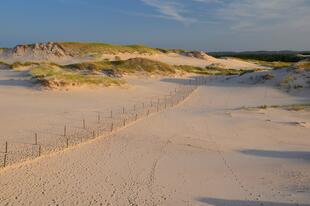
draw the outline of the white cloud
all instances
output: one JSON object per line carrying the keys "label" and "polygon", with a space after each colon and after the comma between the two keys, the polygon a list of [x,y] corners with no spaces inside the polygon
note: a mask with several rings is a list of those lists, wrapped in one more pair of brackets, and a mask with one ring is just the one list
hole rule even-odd
{"label": "white cloud", "polygon": [[145,4],[154,8],[155,8],[159,15],[152,15],[158,17],[177,21],[187,25],[194,23],[212,23],[217,22],[218,25],[236,31],[273,31],[277,29],[284,31],[310,31],[310,0],[185,0],[140,0]]}
{"label": "white cloud", "polygon": [[235,30],[265,30],[285,27],[288,29],[306,29],[310,28],[310,2],[306,0],[238,0],[234,0],[224,4],[217,10],[216,15],[219,19],[226,21],[231,24],[231,28]]}
{"label": "white cloud", "polygon": [[187,15],[184,14],[188,12],[184,9],[184,5],[183,4],[172,1],[166,0],[140,0],[144,3],[149,6],[153,7],[160,13],[163,18],[165,18],[181,22],[182,23],[188,25],[197,21],[195,18],[186,16]]}

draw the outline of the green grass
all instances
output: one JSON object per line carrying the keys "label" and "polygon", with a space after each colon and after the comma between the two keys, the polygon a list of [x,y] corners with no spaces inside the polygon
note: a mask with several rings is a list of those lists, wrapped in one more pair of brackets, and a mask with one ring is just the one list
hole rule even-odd
{"label": "green grass", "polygon": [[88,74],[84,74],[79,72],[67,70],[58,67],[52,66],[45,64],[47,65],[41,65],[34,68],[30,71],[30,75],[34,78],[40,82],[45,86],[49,87],[68,86],[92,85],[107,86],[116,85],[120,85],[124,82],[119,80],[104,76]]}
{"label": "green grass", "polygon": [[129,60],[121,61],[116,61],[112,62],[113,68],[115,70],[118,72],[123,73],[130,73],[143,72],[153,74],[164,74],[162,75],[168,74],[172,74],[176,73],[175,67],[161,62],[147,59],[143,58],[134,58]]}
{"label": "green grass", "polygon": [[262,109],[275,108],[284,109],[290,111],[296,111],[309,110],[310,108],[310,103],[307,103],[303,104],[297,104],[281,105],[274,105],[266,106],[268,105],[263,105],[256,107],[243,107],[240,109],[256,109],[254,108]]}
{"label": "green grass", "polygon": [[21,67],[33,66],[38,65],[39,65],[39,63],[31,62],[16,62],[10,65],[11,70],[12,69],[17,70]]}
{"label": "green grass", "polygon": [[292,75],[291,74],[287,74],[281,81],[280,84],[283,85],[288,85],[293,79]]}
{"label": "green grass", "polygon": [[304,57],[303,57],[298,54],[294,54],[268,53],[264,53],[259,52],[253,53],[247,53],[243,52],[239,53],[235,53],[227,52],[229,53],[223,52],[218,52],[216,53],[211,53],[212,56],[217,57],[234,57],[239,58],[245,60],[256,60],[266,62],[288,62],[288,63],[301,61],[302,60],[306,58]]}
{"label": "green grass", "polygon": [[109,61],[91,62],[76,64],[69,65],[63,66],[66,68],[82,70],[101,71],[111,70],[115,73],[120,74],[130,74],[135,73],[142,72],[150,74],[160,74],[164,75],[173,74],[176,72],[175,67],[158,61],[155,61],[143,58],[132,58],[134,59],[115,61]]}
{"label": "green grass", "polygon": [[228,69],[217,66],[209,66],[205,68],[198,67],[185,65],[175,66],[164,63],[157,61],[151,60],[144,58],[133,58],[128,60],[112,61],[88,62],[77,64],[73,64],[64,66],[64,68],[74,69],[81,70],[100,71],[111,70],[117,74],[129,74],[142,72],[144,73],[151,74],[168,75],[175,74],[179,72],[184,73],[191,73],[205,75],[240,75],[251,72],[256,70],[248,70],[242,69],[238,70],[234,69]]}
{"label": "green grass", "polygon": [[205,68],[191,66],[185,65],[181,65],[179,66],[175,66],[175,68],[184,72],[189,73],[199,74],[206,75],[212,75],[215,73]]}
{"label": "green grass", "polygon": [[270,107],[275,108],[280,108],[285,109],[291,111],[299,111],[303,110],[310,109],[310,103],[306,104],[299,104],[283,105],[274,105]]}
{"label": "green grass", "polygon": [[270,80],[274,78],[274,75],[270,73],[268,73],[264,75],[263,74],[262,79],[266,80]]}
{"label": "green grass", "polygon": [[97,71],[101,71],[112,67],[112,63],[108,61],[101,61],[99,62],[85,62],[76,64],[72,64],[64,66],[64,68],[67,68],[81,70]]}
{"label": "green grass", "polygon": [[310,71],[310,60],[304,60],[306,61],[301,61],[294,65],[294,68],[297,69],[303,69],[307,71]]}
{"label": "green grass", "polygon": [[4,65],[9,66],[11,65],[5,62],[0,61],[0,65]]}
{"label": "green grass", "polygon": [[96,56],[102,54],[108,53],[109,54],[128,53],[132,53],[136,52],[140,54],[150,53],[151,54],[160,52],[157,49],[149,48],[145,46],[141,45],[124,45],[126,46],[118,45],[114,45],[102,43],[96,43],[92,42],[88,43],[72,42],[60,42],[59,45],[68,52],[72,54],[79,54],[77,55],[86,54],[91,54],[92,56]]}
{"label": "green grass", "polygon": [[258,64],[259,65],[273,68],[277,69],[282,68],[286,68],[290,67],[295,63],[293,62],[289,62],[277,61],[267,62],[269,61],[255,60],[246,60],[252,63]]}

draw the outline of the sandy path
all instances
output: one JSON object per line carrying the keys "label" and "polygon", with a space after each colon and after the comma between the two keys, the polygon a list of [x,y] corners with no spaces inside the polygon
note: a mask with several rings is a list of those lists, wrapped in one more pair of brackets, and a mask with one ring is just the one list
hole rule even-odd
{"label": "sandy path", "polygon": [[310,205],[310,154],[309,129],[291,124],[291,121],[310,121],[310,115],[306,112],[290,112],[282,110],[268,110],[263,113],[235,110],[235,108],[244,105],[252,106],[265,104],[266,101],[275,103],[286,102],[298,102],[299,98],[290,96],[273,89],[268,89],[268,95],[265,95],[266,88],[250,87],[246,89],[235,87],[226,87],[217,83],[199,88],[188,101],[177,107],[152,116],[117,133],[110,138],[100,138],[62,152],[0,171],[0,205],[217,205],[239,205],[273,205],[277,206]]}

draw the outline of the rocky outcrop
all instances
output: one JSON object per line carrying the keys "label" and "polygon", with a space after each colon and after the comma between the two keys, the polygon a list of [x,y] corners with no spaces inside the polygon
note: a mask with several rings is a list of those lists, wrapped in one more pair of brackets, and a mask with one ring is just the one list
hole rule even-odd
{"label": "rocky outcrop", "polygon": [[32,56],[36,58],[42,58],[42,56],[45,60],[47,58],[60,57],[64,57],[67,55],[66,52],[59,44],[51,42],[47,42],[49,43],[38,43],[30,45],[17,45],[17,46],[13,48],[12,55],[16,57],[17,56]]}

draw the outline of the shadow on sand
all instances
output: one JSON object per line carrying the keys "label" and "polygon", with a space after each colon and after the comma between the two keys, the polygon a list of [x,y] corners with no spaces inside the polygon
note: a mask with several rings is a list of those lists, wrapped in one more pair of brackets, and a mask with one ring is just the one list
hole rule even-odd
{"label": "shadow on sand", "polygon": [[310,161],[310,152],[304,151],[279,151],[261,150],[242,150],[240,151],[242,154],[256,156],[261,157],[276,158],[289,159],[293,159]]}
{"label": "shadow on sand", "polygon": [[0,86],[10,86],[25,87],[33,87],[33,83],[29,80],[12,79],[7,79],[5,80],[0,80]]}
{"label": "shadow on sand", "polygon": [[202,203],[203,203],[215,206],[310,206],[310,204],[303,204],[289,203],[277,202],[259,201],[238,200],[221,199],[217,198],[203,197],[199,198],[196,199],[196,200]]}

